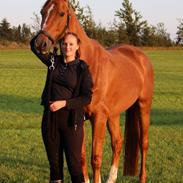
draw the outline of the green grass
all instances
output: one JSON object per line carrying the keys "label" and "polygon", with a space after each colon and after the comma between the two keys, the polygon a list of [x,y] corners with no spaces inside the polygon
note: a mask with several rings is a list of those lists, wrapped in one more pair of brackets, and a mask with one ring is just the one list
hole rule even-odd
{"label": "green grass", "polygon": [[[40,97],[46,76],[46,69],[29,50],[0,50],[0,140],[0,183],[41,183],[48,182],[49,176],[48,164],[44,148],[41,137],[40,124],[42,111],[42,107],[39,105],[40,101]],[[147,167],[148,183],[179,183],[183,182],[183,128],[183,50],[156,50],[154,51],[146,51],[153,63],[155,75],[155,84],[153,106],[151,118],[151,124],[149,132],[149,149],[147,159]],[[110,138],[108,132],[106,135],[104,149],[102,167],[101,171],[102,175],[102,182],[106,181],[110,167],[111,155]],[[91,147],[91,128],[89,123],[86,123],[87,137],[87,158],[90,178],[92,175],[92,171],[90,163]],[[123,165],[121,156],[117,183],[138,183],[138,177],[122,177]],[[66,178],[66,183],[71,181],[70,180],[66,165],[64,171]],[[122,114],[121,125],[123,131],[123,116]]]}
{"label": "green grass", "polygon": [[174,50],[174,51],[169,50],[167,51],[154,51],[148,52],[148,54],[153,62],[155,78],[155,84],[154,95],[152,117],[152,124],[160,125],[164,124],[173,125],[183,124],[183,113],[182,115],[183,109],[183,51],[178,50]]}

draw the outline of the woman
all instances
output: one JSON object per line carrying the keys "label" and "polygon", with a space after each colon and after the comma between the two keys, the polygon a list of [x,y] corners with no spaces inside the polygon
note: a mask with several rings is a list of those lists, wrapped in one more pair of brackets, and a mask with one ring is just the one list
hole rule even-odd
{"label": "woman", "polygon": [[83,183],[84,179],[81,167],[81,153],[83,137],[84,106],[90,103],[92,94],[92,79],[88,67],[85,62],[79,59],[79,47],[80,41],[78,37],[75,33],[67,32],[63,39],[62,48],[63,55],[59,56],[54,56],[55,63],[54,64],[55,69],[50,71],[51,62],[50,60],[51,54],[47,55],[42,55],[35,49],[36,37],[31,40],[31,48],[41,61],[48,66],[48,72],[45,87],[42,96],[42,105],[44,105],[44,111],[42,121],[42,135],[50,167],[50,183],[59,183],[63,182],[63,153],[64,151],[69,171],[73,183]]}

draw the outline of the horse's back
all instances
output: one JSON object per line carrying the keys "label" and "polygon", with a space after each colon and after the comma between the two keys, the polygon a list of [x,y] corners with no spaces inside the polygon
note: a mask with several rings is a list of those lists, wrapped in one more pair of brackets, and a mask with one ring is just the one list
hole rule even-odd
{"label": "horse's back", "polygon": [[109,51],[109,53],[110,53],[112,57],[114,57],[118,56],[119,58],[123,57],[124,59],[122,60],[130,60],[135,63],[140,63],[143,68],[147,63],[147,65],[151,64],[148,58],[140,48],[133,46],[129,45],[125,45],[121,44],[116,46],[108,48],[107,47],[107,51]]}
{"label": "horse's back", "polygon": [[152,65],[149,59],[143,51],[139,48],[134,46],[128,45],[123,45],[121,44],[107,49],[107,50],[110,54],[111,62],[115,63],[120,69],[120,65],[124,70],[125,65],[128,65],[129,68],[125,68],[127,69],[132,68],[132,70],[137,70],[139,74],[140,77],[147,77],[148,74],[153,75],[153,70]]}

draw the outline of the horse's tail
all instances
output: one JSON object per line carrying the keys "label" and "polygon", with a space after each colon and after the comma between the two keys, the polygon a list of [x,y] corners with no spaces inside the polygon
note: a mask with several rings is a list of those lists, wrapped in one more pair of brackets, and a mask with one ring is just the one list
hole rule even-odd
{"label": "horse's tail", "polygon": [[140,118],[139,111],[138,102],[135,102],[126,112],[125,131],[125,139],[124,137],[125,142],[125,146],[124,165],[124,169],[123,174],[126,175],[133,176],[137,174],[138,169],[138,165],[139,147],[139,137],[140,133],[139,128],[139,116]]}

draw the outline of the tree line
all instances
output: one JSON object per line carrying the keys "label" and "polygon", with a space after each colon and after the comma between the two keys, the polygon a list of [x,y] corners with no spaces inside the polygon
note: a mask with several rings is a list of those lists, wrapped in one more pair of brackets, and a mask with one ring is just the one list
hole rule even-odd
{"label": "tree line", "polygon": [[[171,40],[170,35],[167,31],[165,27],[164,23],[159,23],[155,26],[148,24],[147,20],[143,20],[143,18],[141,14],[133,8],[133,6],[130,0],[122,0],[122,7],[115,11],[115,18],[113,22],[110,27],[105,27],[100,24],[101,23],[97,24],[94,19],[92,12],[89,6],[85,7],[80,7],[79,0],[76,5],[74,0],[73,1],[73,6],[75,6],[76,14],[81,24],[89,37],[97,40],[103,45],[107,47],[122,43],[127,44],[131,44],[137,46],[164,46],[166,47],[178,45],[181,46],[183,45],[183,19],[179,19],[179,25],[177,26],[177,30],[176,34],[177,36],[175,40]],[[37,33],[40,27],[40,17],[36,14],[34,14],[34,21],[33,25],[29,26],[24,23],[24,24],[17,27],[11,27],[10,23],[4,18],[0,23],[0,40],[5,40],[18,42],[23,43],[28,43],[32,36]]]}
{"label": "tree line", "polygon": [[5,17],[0,23],[0,37],[1,43],[9,41],[11,42],[12,41],[19,43],[28,43],[28,42],[32,36],[33,32],[32,34],[30,27],[24,23],[22,24],[24,25],[18,25],[17,27],[15,26],[11,27],[11,26],[7,19]]}
{"label": "tree line", "polygon": [[164,23],[159,23],[155,26],[148,24],[147,20],[143,20],[142,14],[134,9],[132,3],[128,0],[122,0],[122,7],[115,11],[115,18],[113,24],[108,28],[104,27],[99,24],[97,25],[94,20],[90,7],[88,6],[84,8],[79,6],[79,3],[76,8],[76,12],[81,24],[84,28],[86,32],[91,38],[96,39],[102,44],[106,46],[110,46],[122,43],[135,45],[136,46],[164,46],[169,47],[167,46],[183,45],[183,19],[179,19],[179,25],[177,28],[176,37],[175,41],[170,39],[170,35],[167,31],[165,27]]}

